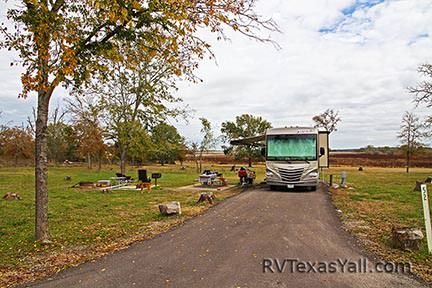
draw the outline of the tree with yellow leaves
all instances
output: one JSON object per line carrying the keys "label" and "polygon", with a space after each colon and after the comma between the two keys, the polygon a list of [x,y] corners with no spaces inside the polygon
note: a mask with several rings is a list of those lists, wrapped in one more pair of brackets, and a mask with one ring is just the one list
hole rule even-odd
{"label": "tree with yellow leaves", "polygon": [[20,59],[19,64],[25,68],[21,78],[23,87],[20,96],[25,98],[35,91],[38,101],[35,139],[36,153],[36,239],[43,242],[48,241],[48,200],[47,131],[48,111],[49,103],[53,93],[58,86],[79,86],[83,83],[91,80],[94,75],[107,70],[110,64],[125,61],[120,48],[126,43],[150,56],[165,56],[176,75],[189,75],[197,67],[197,63],[210,49],[210,44],[197,36],[198,29],[205,28],[216,33],[218,38],[224,38],[224,28],[228,27],[259,41],[271,41],[259,36],[259,29],[278,30],[273,20],[264,20],[254,12],[255,0],[78,0],[74,1],[56,0],[21,0],[17,8],[9,9],[7,15],[11,25],[5,24],[1,29],[3,37],[1,47],[18,51]]}

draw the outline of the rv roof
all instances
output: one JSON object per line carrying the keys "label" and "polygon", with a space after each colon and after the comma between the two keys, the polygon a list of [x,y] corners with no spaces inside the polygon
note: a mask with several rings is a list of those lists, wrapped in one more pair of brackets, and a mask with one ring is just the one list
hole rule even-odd
{"label": "rv roof", "polygon": [[286,127],[282,128],[272,128],[267,130],[266,135],[272,135],[291,134],[314,134],[318,133],[318,129],[313,127]]}

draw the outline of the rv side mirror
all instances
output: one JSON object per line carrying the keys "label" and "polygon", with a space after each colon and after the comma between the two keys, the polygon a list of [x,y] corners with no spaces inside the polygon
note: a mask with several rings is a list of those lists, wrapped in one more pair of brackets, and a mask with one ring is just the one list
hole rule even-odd
{"label": "rv side mirror", "polygon": [[320,147],[319,154],[320,152],[320,156],[326,155],[325,154],[325,148],[324,147]]}
{"label": "rv side mirror", "polygon": [[265,157],[263,156],[265,156],[265,152],[266,152],[264,147],[262,147],[260,153],[261,151],[261,156]]}

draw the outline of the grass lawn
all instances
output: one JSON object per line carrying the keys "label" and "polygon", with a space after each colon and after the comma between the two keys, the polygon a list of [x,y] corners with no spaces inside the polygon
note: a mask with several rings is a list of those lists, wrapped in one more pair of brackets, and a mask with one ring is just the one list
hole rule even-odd
{"label": "grass lawn", "polygon": [[[81,167],[50,167],[49,172],[49,227],[53,243],[48,245],[37,244],[34,240],[34,170],[30,168],[0,168],[0,197],[9,192],[17,192],[22,196],[22,201],[7,201],[0,198],[0,287],[13,285],[54,273],[60,270],[100,256],[108,252],[124,248],[132,242],[148,238],[182,222],[186,218],[196,215],[209,207],[209,203],[196,204],[199,193],[206,190],[177,191],[173,188],[193,184],[197,176],[193,163],[188,163],[187,170],[181,170],[179,165],[153,166],[144,167],[149,173],[162,172],[162,177],[158,182],[162,189],[142,194],[135,191],[114,191],[110,193],[102,193],[98,190],[85,190],[70,187],[80,181],[94,181],[115,176],[116,167],[106,167],[99,172],[95,169],[91,170]],[[183,215],[171,217],[161,216],[157,205],[167,201],[181,201]],[[232,183],[238,183],[236,172],[230,172],[231,165],[210,167],[210,163],[202,168],[219,170]],[[218,201],[233,195],[239,191],[215,192]],[[137,176],[136,168],[129,167],[128,175]],[[64,181],[65,176],[73,177],[71,181]],[[259,167],[259,175],[263,175],[263,168]]]}
{"label": "grass lawn", "polygon": [[[432,282],[432,255],[428,255],[426,239],[424,240],[420,251],[412,252],[405,252],[395,248],[390,240],[392,227],[407,226],[421,228],[425,236],[423,212],[420,192],[413,192],[416,180],[424,181],[427,176],[432,176],[432,169],[413,168],[408,175],[403,168],[374,168],[364,167],[364,171],[360,171],[356,168],[348,167],[338,167],[325,171],[325,178],[330,174],[339,175],[335,178],[339,181],[341,171],[347,171],[347,182],[351,189],[332,189],[332,195],[335,205],[342,211],[341,216],[347,230],[356,235],[367,248],[385,259],[390,261],[411,262],[413,266],[413,271],[421,276],[428,282]],[[432,191],[432,185],[429,185],[429,191]]]}

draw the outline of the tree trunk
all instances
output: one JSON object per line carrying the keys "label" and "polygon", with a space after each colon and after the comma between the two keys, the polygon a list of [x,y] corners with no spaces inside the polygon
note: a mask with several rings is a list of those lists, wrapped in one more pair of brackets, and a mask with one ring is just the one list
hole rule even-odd
{"label": "tree trunk", "polygon": [[127,155],[126,150],[122,150],[120,154],[120,169],[121,174],[125,175],[126,171],[126,159]]}
{"label": "tree trunk", "polygon": [[49,106],[50,92],[40,91],[38,93],[38,104],[36,125],[35,150],[35,195],[36,209],[35,228],[36,240],[43,242],[49,240],[48,225],[48,171],[47,152],[48,148],[47,143],[47,133],[48,111]]}
{"label": "tree trunk", "polygon": [[100,151],[98,154],[98,172],[101,171],[102,161],[102,154]]}
{"label": "tree trunk", "polygon": [[87,161],[88,169],[92,169],[92,166],[91,157],[90,153],[87,153]]}
{"label": "tree trunk", "polygon": [[406,173],[409,173],[410,159],[410,149],[408,146],[406,160],[407,162]]}
{"label": "tree trunk", "polygon": [[252,158],[250,157],[248,157],[248,167],[252,167]]}
{"label": "tree trunk", "polygon": [[199,173],[199,165],[198,160],[199,159],[195,158],[196,170],[197,173]]}

